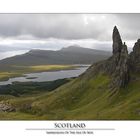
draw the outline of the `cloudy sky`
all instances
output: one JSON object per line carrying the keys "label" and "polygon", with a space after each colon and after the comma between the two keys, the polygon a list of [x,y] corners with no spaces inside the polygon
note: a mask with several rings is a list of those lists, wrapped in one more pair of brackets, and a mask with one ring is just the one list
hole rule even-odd
{"label": "cloudy sky", "polygon": [[77,44],[83,47],[105,50],[111,50],[112,44],[112,31],[115,24],[118,28],[122,37],[123,41],[125,41],[129,48],[131,49],[138,38],[140,38],[140,14],[0,14],[0,59],[11,56],[24,53],[32,49],[57,50],[67,46]]}

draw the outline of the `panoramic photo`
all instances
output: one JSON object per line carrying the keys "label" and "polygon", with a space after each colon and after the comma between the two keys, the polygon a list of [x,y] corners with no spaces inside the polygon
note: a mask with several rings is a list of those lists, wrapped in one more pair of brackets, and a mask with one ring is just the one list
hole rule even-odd
{"label": "panoramic photo", "polygon": [[0,120],[140,120],[140,14],[0,14]]}

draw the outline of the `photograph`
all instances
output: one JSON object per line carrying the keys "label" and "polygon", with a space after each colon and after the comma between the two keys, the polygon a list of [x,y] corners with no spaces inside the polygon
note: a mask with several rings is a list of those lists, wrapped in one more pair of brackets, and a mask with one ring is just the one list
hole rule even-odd
{"label": "photograph", "polygon": [[140,120],[140,30],[140,13],[1,13],[0,16],[0,120],[80,120],[92,120]]}

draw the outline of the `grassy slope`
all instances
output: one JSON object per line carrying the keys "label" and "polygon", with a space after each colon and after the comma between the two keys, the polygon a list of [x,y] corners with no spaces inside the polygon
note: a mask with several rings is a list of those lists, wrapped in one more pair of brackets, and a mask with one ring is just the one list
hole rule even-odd
{"label": "grassy slope", "polygon": [[[10,99],[10,97],[5,99],[7,101],[15,107],[17,108],[17,112],[9,113],[0,113],[0,119],[75,119],[84,119],[82,120],[89,119],[140,119],[140,81],[135,81],[130,83],[126,89],[122,89],[116,94],[112,94],[109,89],[108,85],[111,79],[106,75],[100,74],[93,79],[91,78],[88,80],[84,78],[77,78],[52,92],[48,93],[46,92],[42,92],[35,96],[22,97],[18,97]],[[28,109],[28,106],[32,107]]]}
{"label": "grassy slope", "polygon": [[6,68],[6,70],[2,71],[4,70],[0,71],[0,81],[4,81],[10,79],[8,78],[22,76],[24,74],[29,73],[42,72],[47,71],[51,71],[64,70],[77,68],[77,66],[71,65],[39,65],[35,66],[13,66],[8,68],[10,69]]}

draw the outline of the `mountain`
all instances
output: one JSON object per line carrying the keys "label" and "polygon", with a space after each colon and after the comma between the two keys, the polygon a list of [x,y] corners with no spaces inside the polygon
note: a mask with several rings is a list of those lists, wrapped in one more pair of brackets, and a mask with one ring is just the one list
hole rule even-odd
{"label": "mountain", "polygon": [[36,65],[53,64],[91,64],[100,60],[108,58],[111,54],[110,52],[103,51],[99,50],[84,48],[77,46],[70,46],[66,48],[62,48],[62,49],[57,51],[45,50],[31,50],[28,52],[22,55],[19,55],[1,60],[0,63],[0,67],[2,67],[4,65]]}
{"label": "mountain", "polygon": [[56,120],[140,120],[140,39],[138,39],[133,48],[133,51],[128,55],[127,47],[126,43],[122,41],[120,34],[116,26],[115,26],[113,30],[113,34],[112,36],[113,42],[112,49],[113,47],[113,52],[112,56],[105,60],[95,63],[88,68],[87,71],[78,77],[50,92],[43,92],[38,95],[34,95],[26,97],[13,98],[7,99],[9,97],[6,97],[6,103],[3,101],[1,106],[5,106],[2,104],[6,104],[6,107],[10,107],[13,111],[9,113],[1,113],[0,118],[23,119],[34,119],[41,120],[39,119]]}

